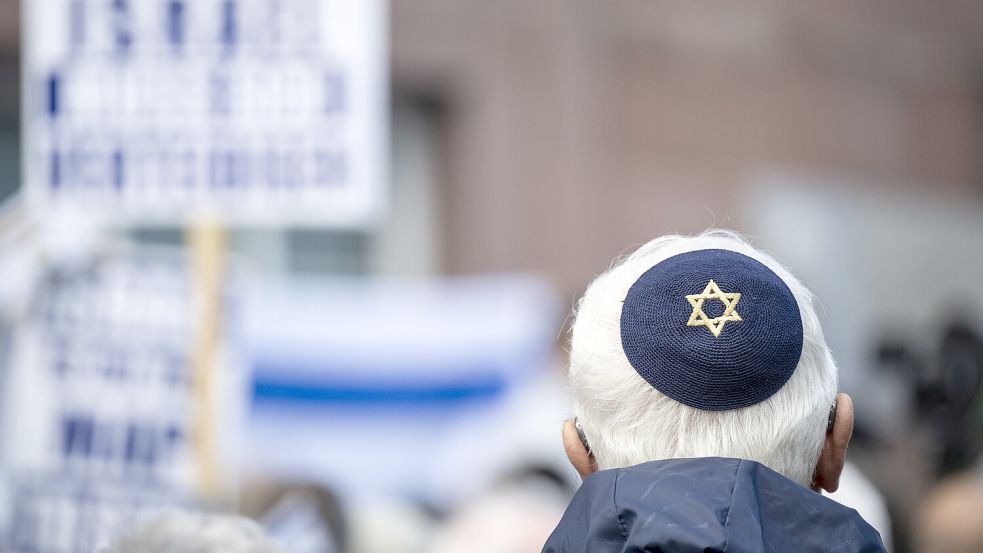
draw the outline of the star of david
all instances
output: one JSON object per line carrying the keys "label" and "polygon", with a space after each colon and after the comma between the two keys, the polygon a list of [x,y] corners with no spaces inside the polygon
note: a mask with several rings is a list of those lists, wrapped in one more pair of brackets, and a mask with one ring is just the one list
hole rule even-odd
{"label": "star of david", "polygon": [[[687,295],[686,298],[693,307],[693,311],[686,326],[706,326],[715,337],[719,337],[725,324],[732,321],[743,321],[735,308],[741,297],[741,293],[728,293],[722,292],[716,283],[711,278],[702,293],[698,294]],[[721,316],[710,318],[703,311],[703,302],[710,299],[719,300],[724,306],[724,311]]]}

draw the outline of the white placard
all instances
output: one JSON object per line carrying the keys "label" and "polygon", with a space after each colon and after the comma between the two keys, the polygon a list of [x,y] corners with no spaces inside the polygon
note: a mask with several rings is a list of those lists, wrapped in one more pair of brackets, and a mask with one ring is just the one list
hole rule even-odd
{"label": "white placard", "polygon": [[375,222],[386,208],[387,125],[386,0],[33,0],[24,3],[24,162],[28,199],[49,218],[92,217],[114,223],[185,223],[201,219],[232,224],[309,225],[331,227],[359,227]]}
{"label": "white placard", "polygon": [[[189,268],[181,255],[169,250],[123,254],[85,266],[46,271],[38,286],[32,310],[13,336],[13,353],[4,383],[2,410],[3,445],[0,466],[0,551],[65,553],[99,551],[117,529],[138,514],[162,507],[195,502],[203,478],[194,439],[196,421],[201,419],[192,372],[193,338],[199,331],[194,318],[194,299]],[[227,365],[216,368],[210,402],[206,404],[220,432],[212,445],[219,457],[222,477],[234,478],[238,417],[246,396],[236,372]]]}

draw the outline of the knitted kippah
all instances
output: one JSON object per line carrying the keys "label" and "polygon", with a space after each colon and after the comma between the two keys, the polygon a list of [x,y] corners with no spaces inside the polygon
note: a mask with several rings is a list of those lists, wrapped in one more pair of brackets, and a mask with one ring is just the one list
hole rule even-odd
{"label": "knitted kippah", "polygon": [[631,365],[646,381],[666,396],[694,408],[717,411],[746,407],[763,401],[779,390],[793,374],[800,358],[803,340],[802,320],[795,297],[782,279],[762,263],[743,254],[721,249],[706,249],[675,255],[651,267],[631,286],[623,303],[621,318],[622,346]]}

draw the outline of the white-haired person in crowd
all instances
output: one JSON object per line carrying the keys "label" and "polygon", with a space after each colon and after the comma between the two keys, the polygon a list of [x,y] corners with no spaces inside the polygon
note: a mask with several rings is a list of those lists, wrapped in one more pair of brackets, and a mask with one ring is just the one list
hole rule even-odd
{"label": "white-haired person in crowd", "polygon": [[287,553],[264,532],[260,525],[249,519],[234,515],[169,510],[156,513],[148,518],[139,521],[135,526],[120,534],[110,547],[107,553]]}
{"label": "white-haired person in crowd", "polygon": [[837,391],[837,368],[826,344],[809,291],[784,267],[731,231],[709,231],[697,236],[664,236],[651,241],[592,281],[577,307],[570,349],[569,383],[575,417],[563,426],[562,441],[572,464],[585,480],[543,549],[547,553],[649,551],[698,552],[884,551],[879,534],[855,512],[820,494],[837,489],[853,427],[853,407],[850,397]]}

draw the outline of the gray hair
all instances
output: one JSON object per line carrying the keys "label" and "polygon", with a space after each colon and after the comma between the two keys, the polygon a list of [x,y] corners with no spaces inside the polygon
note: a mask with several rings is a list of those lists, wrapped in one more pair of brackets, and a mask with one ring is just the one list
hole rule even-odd
{"label": "gray hair", "polygon": [[[660,459],[718,456],[755,460],[801,484],[809,486],[824,442],[827,417],[837,391],[837,369],[826,345],[809,290],[774,259],[752,247],[734,232],[714,230],[695,236],[664,236],[653,240],[593,280],[580,302],[572,329],[569,378],[574,414],[579,418],[600,469],[622,467]],[[776,393],[760,403],[745,408],[723,411],[703,411],[677,402],[652,387],[633,369],[623,349],[620,334],[621,306],[630,287],[646,270],[669,257],[689,251],[714,248],[731,250],[755,258],[777,274],[791,290],[799,306],[803,327],[803,344],[800,360],[791,379]]]}
{"label": "gray hair", "polygon": [[284,553],[256,522],[239,516],[169,510],[159,512],[120,535],[109,549],[107,553]]}

